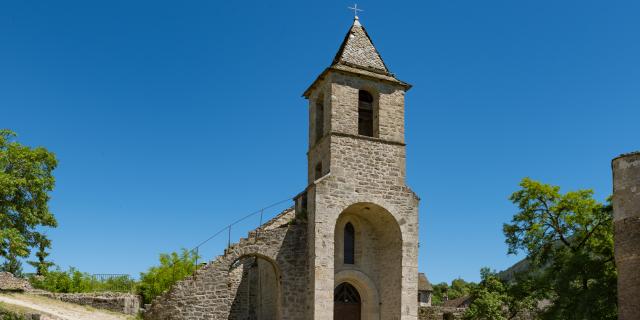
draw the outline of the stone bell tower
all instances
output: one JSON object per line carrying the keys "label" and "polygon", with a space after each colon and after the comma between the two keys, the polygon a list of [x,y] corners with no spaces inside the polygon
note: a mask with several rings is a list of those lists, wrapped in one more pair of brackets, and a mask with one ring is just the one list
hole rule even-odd
{"label": "stone bell tower", "polygon": [[306,194],[306,207],[308,214],[308,303],[307,310],[309,319],[358,319],[417,320],[417,306],[418,198],[405,183],[406,169],[406,151],[404,129],[404,96],[410,85],[397,79],[388,69],[364,28],[356,17],[331,65],[325,69],[304,93],[309,102],[308,188]]}

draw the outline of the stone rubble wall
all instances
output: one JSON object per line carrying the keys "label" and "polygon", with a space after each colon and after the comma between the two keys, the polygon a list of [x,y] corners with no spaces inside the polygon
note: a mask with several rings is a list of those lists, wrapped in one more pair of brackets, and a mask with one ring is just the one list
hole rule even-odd
{"label": "stone rubble wall", "polygon": [[[428,307],[419,307],[419,320],[441,320],[445,319],[458,320],[462,318],[467,308],[456,308],[437,306],[432,306]],[[449,318],[445,318],[445,315],[447,315]]]}
{"label": "stone rubble wall", "polygon": [[27,279],[18,278],[7,272],[0,272],[0,291],[14,291],[23,292],[35,295],[43,296],[61,301],[98,308],[126,314],[135,315],[140,311],[141,303],[140,297],[136,295],[128,293],[115,293],[111,292],[91,293],[54,293],[43,290],[34,289]]}
{"label": "stone rubble wall", "polygon": [[139,313],[141,306],[141,298],[137,295],[129,293],[99,292],[101,293],[53,293],[41,290],[38,290],[31,293],[65,302],[88,306],[99,309],[107,310],[125,314],[134,315]]}
{"label": "stone rubble wall", "polygon": [[157,297],[143,314],[145,320],[218,320],[235,319],[231,309],[238,309],[238,303],[242,303],[242,297],[236,297],[238,278],[237,265],[245,257],[254,256],[267,260],[274,266],[279,277],[279,292],[273,292],[277,297],[279,319],[304,319],[306,301],[304,294],[307,282],[306,259],[306,235],[307,225],[303,223],[289,224],[292,210],[288,210],[274,219],[284,223],[275,228],[274,220],[265,223],[265,229],[251,231],[248,238],[244,238],[226,250],[224,254],[200,268],[195,274],[177,283],[161,296]]}
{"label": "stone rubble wall", "polygon": [[16,277],[12,274],[8,272],[0,272],[0,291],[14,291],[27,292],[33,290],[31,285],[28,280]]}
{"label": "stone rubble wall", "polygon": [[[438,306],[429,306],[427,307],[419,307],[419,320],[459,320],[463,319],[464,314],[468,308],[458,308]],[[532,320],[537,319],[536,315],[532,313],[517,314],[512,320]]]}

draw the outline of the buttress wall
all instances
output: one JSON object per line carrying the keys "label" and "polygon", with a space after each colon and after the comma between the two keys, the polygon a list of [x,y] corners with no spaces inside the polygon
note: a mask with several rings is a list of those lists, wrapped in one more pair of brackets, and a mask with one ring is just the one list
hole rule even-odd
{"label": "buttress wall", "polygon": [[[307,225],[301,221],[290,223],[293,219],[286,219],[286,223],[275,225],[268,221],[260,232],[252,232],[252,236],[232,245],[223,255],[201,267],[196,274],[176,283],[171,289],[155,299],[143,317],[148,320],[218,320],[239,319],[259,313],[267,314],[274,319],[306,319],[306,296],[300,292],[305,292],[307,284],[306,247]],[[285,216],[293,218],[294,211],[290,210]]]}

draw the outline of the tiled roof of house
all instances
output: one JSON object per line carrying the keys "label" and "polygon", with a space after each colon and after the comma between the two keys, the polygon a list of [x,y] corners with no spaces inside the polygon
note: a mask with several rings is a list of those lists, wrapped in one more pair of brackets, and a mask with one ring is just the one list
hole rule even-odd
{"label": "tiled roof of house", "polygon": [[443,304],[444,307],[459,308],[465,307],[471,303],[471,296],[464,296],[456,299],[445,301]]}

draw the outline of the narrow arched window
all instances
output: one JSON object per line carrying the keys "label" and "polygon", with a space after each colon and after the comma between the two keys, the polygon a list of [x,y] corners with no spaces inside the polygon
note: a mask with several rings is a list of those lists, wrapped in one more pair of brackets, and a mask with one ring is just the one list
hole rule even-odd
{"label": "narrow arched window", "polygon": [[323,98],[321,93],[321,97],[316,101],[315,122],[315,138],[316,142],[320,140],[324,135],[324,103]]}
{"label": "narrow arched window", "polygon": [[355,264],[355,231],[353,225],[350,223],[346,223],[344,230],[344,264]]}
{"label": "narrow arched window", "polygon": [[319,162],[316,166],[315,168],[314,177],[315,181],[316,180],[323,176],[322,162]]}
{"label": "narrow arched window", "polygon": [[372,137],[374,136],[374,119],[373,100],[373,96],[369,92],[362,90],[359,91],[358,112],[358,134],[360,135]]}

